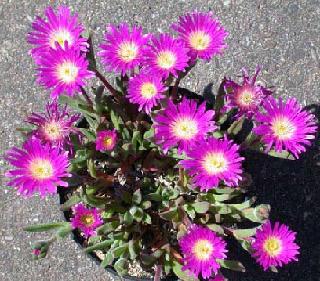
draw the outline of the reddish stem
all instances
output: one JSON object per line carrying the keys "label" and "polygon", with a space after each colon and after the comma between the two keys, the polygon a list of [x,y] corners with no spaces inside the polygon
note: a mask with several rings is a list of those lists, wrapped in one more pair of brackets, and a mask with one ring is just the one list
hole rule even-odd
{"label": "reddish stem", "polygon": [[117,97],[117,92],[113,87],[100,72],[96,69],[95,68],[95,73],[97,78],[99,78],[104,85],[111,93],[114,97]]}
{"label": "reddish stem", "polygon": [[93,104],[93,103],[89,96],[83,87],[81,87],[81,91],[86,100],[90,107],[91,106],[92,108]]}

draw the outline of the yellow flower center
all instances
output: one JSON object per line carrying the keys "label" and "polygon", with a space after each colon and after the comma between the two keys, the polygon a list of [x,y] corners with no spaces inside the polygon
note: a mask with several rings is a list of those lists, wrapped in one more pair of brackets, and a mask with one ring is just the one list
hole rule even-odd
{"label": "yellow flower center", "polygon": [[198,240],[193,247],[192,251],[198,260],[202,260],[204,261],[209,259],[213,251],[213,246],[211,242],[210,244],[210,241],[204,239],[202,240]]}
{"label": "yellow flower center", "polygon": [[181,118],[176,121],[171,125],[173,134],[177,137],[181,139],[189,140],[193,138],[198,132],[198,128],[197,124],[194,120],[187,118]]}
{"label": "yellow flower center", "polygon": [[59,79],[65,83],[71,83],[75,81],[78,75],[79,68],[78,70],[78,68],[74,63],[66,61],[57,66],[57,75],[58,79]]}
{"label": "yellow flower center", "polygon": [[245,90],[239,94],[238,101],[240,105],[245,106],[250,106],[254,101],[254,96],[252,92],[248,90]]}
{"label": "yellow flower center", "polygon": [[94,222],[94,216],[92,214],[89,214],[81,216],[81,222],[87,226],[91,226]]}
{"label": "yellow flower center", "polygon": [[33,178],[41,180],[50,178],[51,177],[52,177],[54,169],[53,168],[52,164],[49,160],[43,159],[39,159],[39,158],[31,161],[29,165],[29,170]]}
{"label": "yellow flower center", "polygon": [[53,121],[44,125],[44,131],[47,136],[52,140],[55,140],[60,138],[61,136],[61,129],[59,123]]}
{"label": "yellow flower center", "polygon": [[52,33],[49,40],[49,43],[52,48],[56,49],[55,43],[58,42],[61,47],[63,48],[64,46],[64,42],[67,41],[69,46],[71,46],[72,42],[72,37],[69,31],[65,30],[57,30]]}
{"label": "yellow flower center", "polygon": [[296,128],[292,122],[285,117],[277,117],[272,123],[271,129],[276,137],[281,140],[286,140],[291,138],[295,132],[296,130]]}
{"label": "yellow flower center", "polygon": [[192,32],[189,37],[189,42],[192,48],[196,50],[201,51],[207,49],[210,43],[211,39],[209,35],[202,31],[194,31],[196,32]]}
{"label": "yellow flower center", "polygon": [[228,162],[223,153],[217,153],[209,152],[205,157],[203,161],[203,166],[206,171],[211,175],[215,175],[222,172],[226,170],[228,166]]}
{"label": "yellow flower center", "polygon": [[147,82],[143,84],[141,88],[141,94],[144,98],[149,99],[150,99],[156,95],[157,93],[157,89],[154,84],[150,82]]}
{"label": "yellow flower center", "polygon": [[123,61],[127,63],[130,62],[136,58],[138,53],[138,49],[137,45],[132,42],[124,42],[120,44],[118,51],[118,55]]}
{"label": "yellow flower center", "polygon": [[281,240],[274,236],[272,236],[270,237],[264,241],[263,246],[264,251],[266,251],[268,255],[272,257],[277,256],[280,252],[282,248],[282,245]]}
{"label": "yellow flower center", "polygon": [[113,143],[113,141],[111,137],[105,137],[103,141],[104,146],[107,148],[109,148]]}
{"label": "yellow flower center", "polygon": [[164,69],[169,69],[173,67],[176,61],[176,57],[174,53],[170,51],[162,51],[158,54],[157,58],[157,62],[158,66]]}

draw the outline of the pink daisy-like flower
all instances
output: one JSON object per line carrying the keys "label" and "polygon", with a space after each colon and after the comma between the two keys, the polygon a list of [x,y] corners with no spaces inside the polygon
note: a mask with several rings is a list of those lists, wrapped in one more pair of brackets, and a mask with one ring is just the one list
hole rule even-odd
{"label": "pink daisy-like flower", "polygon": [[84,30],[83,26],[78,22],[78,15],[71,15],[69,8],[64,6],[60,6],[56,15],[52,8],[53,7],[48,7],[45,12],[46,18],[47,16],[47,21],[40,17],[37,17],[35,21],[32,24],[33,31],[30,32],[27,39],[29,43],[35,46],[35,48],[31,50],[31,54],[37,61],[39,57],[47,56],[46,55],[50,48],[56,49],[56,44],[59,44],[62,49],[66,41],[69,47],[73,47],[82,51],[87,51],[88,45],[85,38],[81,38],[81,34]]}
{"label": "pink daisy-like flower", "polygon": [[43,197],[49,194],[53,194],[57,192],[57,186],[62,186],[67,187],[68,185],[64,178],[72,176],[67,171],[69,165],[67,152],[61,152],[60,149],[53,147],[47,144],[42,145],[39,139],[31,138],[24,143],[22,149],[14,147],[6,153],[6,158],[10,164],[16,168],[7,172],[6,176],[13,178],[8,184],[8,185],[16,188],[19,194],[25,196],[29,196],[35,193],[39,193],[41,197]]}
{"label": "pink daisy-like flower", "polygon": [[106,130],[102,131],[98,131],[97,133],[96,142],[96,150],[103,152],[104,151],[108,151],[113,150],[117,142],[117,134],[115,130]]}
{"label": "pink daisy-like flower", "polygon": [[142,73],[134,77],[129,80],[128,91],[128,95],[129,101],[135,104],[139,104],[139,111],[143,110],[149,114],[153,106],[157,105],[159,100],[164,97],[162,93],[166,90],[162,82],[162,78],[158,76]]}
{"label": "pink daisy-like flower", "polygon": [[127,24],[122,23],[118,28],[113,25],[109,25],[105,34],[105,39],[104,43],[99,46],[101,50],[98,54],[102,59],[103,64],[104,64],[108,71],[120,72],[124,76],[128,70],[132,70],[136,67],[140,65],[143,57],[143,50],[144,46],[149,39],[149,35],[144,35],[141,28],[134,25],[131,31]]}
{"label": "pink daisy-like flower", "polygon": [[214,116],[214,111],[210,110],[206,111],[206,106],[203,102],[199,107],[196,101],[184,98],[180,103],[176,105],[170,100],[168,100],[168,104],[166,108],[156,115],[154,119],[155,137],[156,143],[162,146],[162,148],[165,152],[173,147],[178,146],[178,153],[186,152],[199,141],[205,138],[207,133],[215,130],[216,126],[212,120]]}
{"label": "pink daisy-like flower", "polygon": [[292,261],[298,261],[297,255],[299,254],[299,246],[294,242],[296,233],[290,230],[289,230],[288,226],[276,222],[273,229],[269,220],[262,226],[262,228],[257,230],[255,240],[252,244],[252,247],[254,251],[253,256],[257,261],[261,265],[265,271],[272,266],[282,266]]}
{"label": "pink daisy-like flower", "polygon": [[56,44],[57,49],[51,49],[47,54],[39,60],[38,77],[38,83],[49,89],[52,89],[51,93],[51,97],[54,98],[64,93],[70,96],[74,96],[76,92],[80,92],[82,87],[86,85],[86,79],[90,78],[94,76],[93,72],[89,71],[88,68],[89,63],[83,54],[81,54],[80,50],[73,48],[69,48],[68,43],[65,43],[64,49],[60,47],[60,45]]}
{"label": "pink daisy-like flower", "polygon": [[205,190],[206,191],[214,188],[219,185],[220,181],[224,181],[225,184],[229,186],[236,186],[241,178],[242,169],[241,162],[245,159],[239,155],[239,146],[232,141],[227,139],[216,139],[211,137],[206,140],[199,142],[187,153],[188,159],[180,161],[179,164],[188,171],[187,172],[192,178],[194,185],[199,186],[201,191]]}
{"label": "pink daisy-like flower", "polygon": [[201,274],[201,276],[205,279],[209,278],[213,273],[217,274],[220,265],[217,261],[217,259],[225,259],[227,250],[225,241],[221,237],[217,236],[215,232],[211,231],[209,228],[195,225],[192,225],[187,234],[182,237],[179,241],[179,243],[183,256],[184,267],[181,269],[189,271],[197,277]]}
{"label": "pink daisy-like flower", "polygon": [[96,208],[87,208],[81,203],[76,205],[73,209],[74,216],[71,220],[71,224],[73,228],[74,229],[78,228],[81,232],[82,231],[86,238],[87,238],[96,234],[96,228],[103,224],[103,220],[100,214]]}
{"label": "pink daisy-like flower", "polygon": [[262,142],[266,145],[266,151],[269,151],[273,145],[277,152],[282,152],[282,150],[286,150],[292,153],[297,158],[299,158],[299,154],[306,151],[306,146],[311,146],[311,141],[309,140],[315,139],[315,135],[318,127],[315,120],[315,116],[302,108],[295,98],[290,98],[287,102],[283,102],[280,98],[278,102],[272,97],[270,97],[264,102],[263,106],[265,113],[258,112],[256,115],[256,120],[258,124],[254,131],[257,135],[261,135]]}
{"label": "pink daisy-like flower", "polygon": [[179,71],[183,71],[188,65],[189,58],[188,54],[188,50],[185,46],[182,40],[175,39],[167,34],[161,34],[157,37],[153,36],[149,45],[145,52],[145,66],[149,73],[158,75],[162,77],[167,78],[170,74],[177,77]]}
{"label": "pink daisy-like flower", "polygon": [[35,137],[39,138],[42,142],[48,143],[52,146],[56,146],[61,148],[65,147],[65,145],[69,146],[72,144],[70,138],[70,134],[79,134],[79,131],[75,127],[75,123],[80,119],[80,114],[76,114],[72,115],[67,111],[67,106],[63,107],[64,108],[59,107],[58,103],[55,99],[54,101],[46,105],[46,113],[33,113],[27,118],[27,122],[37,127],[32,133]]}
{"label": "pink daisy-like flower", "polygon": [[180,17],[178,23],[172,25],[172,28],[178,32],[181,38],[186,44],[186,45],[190,50],[190,55],[193,60],[197,58],[209,60],[214,56],[221,53],[223,49],[227,46],[224,42],[225,39],[228,34],[225,30],[221,25],[218,20],[212,18],[212,13],[205,13],[196,12],[192,13],[189,13],[184,16]]}
{"label": "pink daisy-like flower", "polygon": [[243,69],[243,80],[242,84],[238,84],[232,80],[226,80],[225,84],[225,88],[228,94],[226,95],[228,108],[237,108],[238,110],[237,117],[240,117],[244,115],[249,118],[252,118],[255,113],[259,110],[259,108],[265,99],[272,94],[272,91],[256,83],[256,79],[261,69],[258,65],[254,77],[250,78],[246,69]]}

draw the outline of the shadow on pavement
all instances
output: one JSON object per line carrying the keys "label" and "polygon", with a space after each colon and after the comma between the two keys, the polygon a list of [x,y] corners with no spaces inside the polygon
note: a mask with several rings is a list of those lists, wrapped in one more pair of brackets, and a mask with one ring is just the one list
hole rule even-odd
{"label": "shadow on pavement", "polygon": [[[270,220],[282,222],[286,224],[293,230],[297,232],[297,242],[301,248],[300,251],[299,262],[294,262],[279,269],[279,273],[265,272],[258,266],[253,261],[249,254],[245,255],[243,250],[235,243],[228,248],[235,246],[238,250],[231,258],[236,258],[240,259],[247,269],[247,273],[241,273],[225,272],[226,277],[231,281],[268,281],[272,280],[277,281],[315,281],[320,280],[320,225],[319,221],[320,217],[320,136],[314,142],[312,147],[298,160],[293,161],[275,158],[260,154],[249,152],[246,156],[250,160],[245,163],[244,168],[253,176],[253,184],[250,188],[249,193],[258,197],[258,203],[264,203],[272,205],[271,216]],[[316,115],[318,120],[320,120],[320,105],[312,105],[306,107]]]}

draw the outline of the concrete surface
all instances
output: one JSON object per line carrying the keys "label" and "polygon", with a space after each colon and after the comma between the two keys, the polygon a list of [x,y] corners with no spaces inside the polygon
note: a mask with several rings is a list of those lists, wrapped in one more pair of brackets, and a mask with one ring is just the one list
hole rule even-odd
{"label": "concrete surface", "polygon": [[[255,64],[262,64],[264,68],[262,80],[277,88],[277,93],[286,96],[295,96],[306,105],[319,102],[320,96],[320,19],[320,1],[316,0],[223,0],[189,1],[175,0],[165,1],[121,0],[115,1],[105,0],[101,1],[83,0],[66,1],[22,0],[0,0],[0,11],[0,154],[21,140],[14,127],[22,125],[22,120],[33,110],[38,110],[42,108],[48,96],[47,92],[35,83],[34,65],[27,53],[29,48],[25,38],[35,15],[41,15],[47,5],[62,3],[69,5],[79,14],[86,27],[94,31],[96,35],[96,43],[101,40],[107,22],[117,23],[124,21],[142,25],[148,32],[167,31],[170,25],[180,15],[187,11],[199,10],[204,11],[213,10],[230,33],[228,40],[229,47],[223,57],[218,57],[211,62],[198,65],[188,80],[183,84],[199,92],[211,81],[217,86],[223,75],[237,75],[244,65],[254,70]],[[22,227],[28,224],[62,220],[57,204],[57,198],[42,200],[35,198],[27,200],[17,197],[15,193],[5,186],[1,175],[0,202],[0,281],[58,280],[62,281],[73,280],[108,280],[108,275],[84,256],[70,238],[53,246],[48,258],[36,263],[31,260],[30,242],[37,238],[43,238],[43,234],[31,235],[22,231]],[[4,161],[0,159],[0,174],[6,169]],[[318,280],[311,277],[304,280]],[[290,280],[297,280],[293,276]]]}

